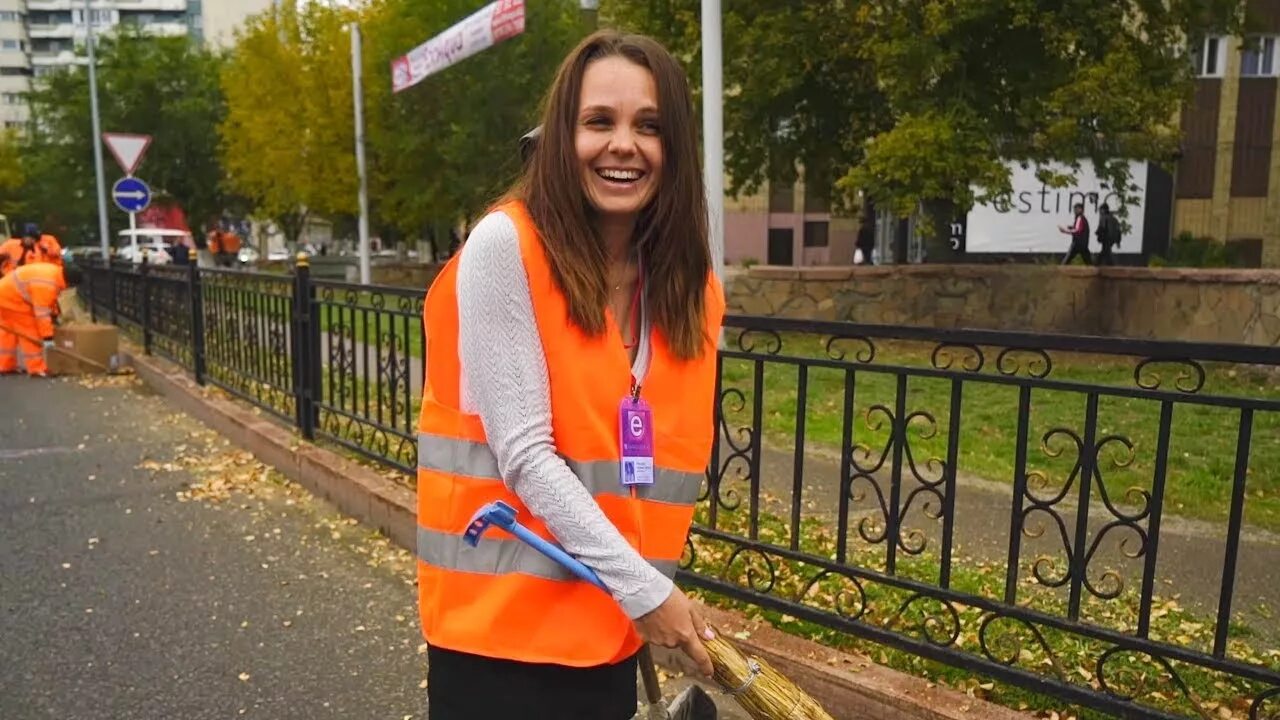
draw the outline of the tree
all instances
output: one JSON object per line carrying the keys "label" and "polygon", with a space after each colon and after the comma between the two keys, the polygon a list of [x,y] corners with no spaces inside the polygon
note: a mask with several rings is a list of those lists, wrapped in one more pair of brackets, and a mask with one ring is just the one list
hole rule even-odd
{"label": "tree", "polygon": [[[1192,64],[1186,39],[1215,31],[1238,32],[1244,19],[1240,0],[1122,0],[1066,3],[1041,0],[811,0],[790,3],[740,0],[724,16],[726,166],[732,191],[753,190],[760,180],[784,172],[796,162],[820,164],[819,174],[836,179],[846,201],[860,191],[903,217],[925,206],[936,222],[1010,190],[1009,161],[1042,166],[1055,161],[1073,167],[1088,158],[1114,187],[1129,191],[1128,160],[1168,162],[1177,148],[1176,107],[1190,97]],[[681,56],[697,85],[700,75],[698,0],[606,0],[601,12],[617,23],[655,35]],[[1046,181],[1062,185],[1070,178],[1045,172]]]}
{"label": "tree", "polygon": [[[872,32],[860,51],[874,64],[876,77],[894,112],[894,125],[869,139],[866,160],[849,171],[843,187],[863,189],[904,216],[920,205],[967,211],[976,200],[993,200],[1010,192],[1008,161],[1040,168],[1041,179],[1052,185],[1065,186],[1075,173],[1052,173],[1044,167],[1055,162],[1077,170],[1081,159],[1091,160],[1101,178],[1128,199],[1134,195],[1129,176],[1129,161],[1169,162],[1178,148],[1179,134],[1174,110],[1190,96],[1193,66],[1188,39],[1212,31],[1240,32],[1244,3],[1234,0],[1116,0],[1100,3],[1046,3],[1039,0],[922,0],[890,9],[882,3],[871,3],[865,15]],[[934,237],[941,242],[930,250],[946,252],[944,237]]]}
{"label": "tree", "polygon": [[310,2],[301,9],[291,7],[254,16],[240,33],[222,74],[222,86],[227,98],[228,112],[219,129],[222,157],[228,171],[228,186],[250,198],[257,210],[276,221],[290,243],[297,243],[309,213],[330,214],[355,212],[357,201],[351,68],[347,24],[359,18],[355,10]]}
{"label": "tree", "polygon": [[22,196],[25,180],[22,163],[22,139],[19,133],[11,129],[0,132],[0,214],[13,218],[23,210],[24,206]]}
{"label": "tree", "polygon": [[[218,86],[219,57],[185,38],[151,38],[126,30],[122,34],[103,38],[97,54],[100,107],[103,130],[149,134],[154,139],[138,172],[158,191],[174,197],[193,218],[218,211],[225,202],[216,150],[216,127],[225,109]],[[72,241],[97,235],[97,204],[87,72],[77,68],[65,68],[35,81],[29,100],[32,114],[31,131],[22,143],[23,211],[50,227],[59,229]],[[112,211],[110,217],[117,227],[124,225],[122,215]],[[107,183],[119,172],[108,164]]]}
{"label": "tree", "polygon": [[[725,9],[723,19],[725,166],[730,193],[755,192],[767,181],[794,182],[798,166],[804,166],[809,181],[832,191],[835,180],[863,159],[865,138],[887,126],[888,115],[869,62],[857,52],[868,28],[859,19],[865,12],[865,4],[853,2],[777,2],[773,0],[740,0]],[[701,103],[700,13],[698,0],[655,0],[648,2],[605,0],[601,12],[611,24],[656,36],[683,62]]]}
{"label": "tree", "polygon": [[378,217],[386,225],[417,236],[434,227],[438,237],[447,237],[447,228],[462,219],[475,217],[509,185],[519,171],[517,139],[537,122],[538,105],[561,60],[583,35],[577,0],[542,0],[526,3],[526,32],[466,59],[395,95],[391,91],[390,62],[466,17],[476,9],[474,0],[385,0],[372,7],[366,34],[366,102],[371,163],[371,192]]}

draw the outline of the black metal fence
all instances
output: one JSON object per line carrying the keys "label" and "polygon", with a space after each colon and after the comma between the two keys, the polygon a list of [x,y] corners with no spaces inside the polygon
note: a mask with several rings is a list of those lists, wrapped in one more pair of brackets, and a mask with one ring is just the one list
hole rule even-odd
{"label": "black metal fence", "polygon": [[[861,325],[730,316],[717,376],[718,436],[681,573],[684,583],[744,604],[782,627],[836,644],[885,649],[878,659],[913,670],[922,658],[978,672],[1038,693],[1126,717],[1280,717],[1280,621],[1272,619],[1280,589],[1280,362],[1280,348]],[[312,280],[304,265],[292,276],[213,270],[116,265],[91,267],[83,294],[97,317],[115,322],[145,347],[190,369],[195,375],[296,425],[305,437],[325,439],[397,469],[411,471],[416,464],[415,425],[423,375],[422,291]]]}

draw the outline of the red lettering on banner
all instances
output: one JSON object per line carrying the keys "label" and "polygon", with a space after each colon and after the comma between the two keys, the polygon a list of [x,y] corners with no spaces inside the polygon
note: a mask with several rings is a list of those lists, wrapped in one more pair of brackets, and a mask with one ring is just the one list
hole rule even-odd
{"label": "red lettering on banner", "polygon": [[497,0],[491,22],[491,31],[494,44],[518,35],[525,30],[525,9],[524,0]]}

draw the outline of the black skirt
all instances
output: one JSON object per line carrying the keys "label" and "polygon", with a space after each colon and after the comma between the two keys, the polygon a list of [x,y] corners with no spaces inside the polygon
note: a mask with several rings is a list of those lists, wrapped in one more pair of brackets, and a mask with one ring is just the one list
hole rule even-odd
{"label": "black skirt", "polygon": [[616,664],[581,668],[547,664],[533,664],[491,658],[432,647],[428,651],[428,720],[630,720],[637,712],[637,665],[635,656]]}

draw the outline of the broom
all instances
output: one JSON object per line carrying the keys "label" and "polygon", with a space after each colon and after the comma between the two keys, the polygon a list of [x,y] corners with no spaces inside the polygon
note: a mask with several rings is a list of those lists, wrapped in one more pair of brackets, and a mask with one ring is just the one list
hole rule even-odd
{"label": "broom", "polygon": [[[835,720],[816,701],[762,659],[744,655],[716,630],[714,640],[700,639],[713,661],[713,680],[755,720]],[[592,570],[558,546],[534,534],[515,520],[515,509],[499,500],[483,506],[472,518],[463,538],[474,548],[487,528],[495,525],[505,530],[562,566],[574,575],[608,592],[604,584]]]}
{"label": "broom", "polygon": [[702,641],[710,656],[714,667],[714,680],[755,720],[835,720],[815,700],[761,658],[744,655],[716,629],[714,639]]}

